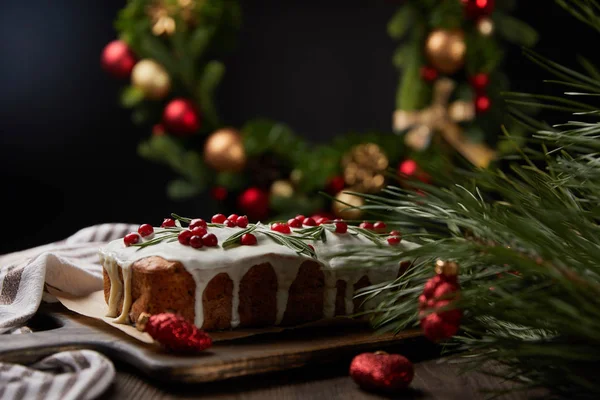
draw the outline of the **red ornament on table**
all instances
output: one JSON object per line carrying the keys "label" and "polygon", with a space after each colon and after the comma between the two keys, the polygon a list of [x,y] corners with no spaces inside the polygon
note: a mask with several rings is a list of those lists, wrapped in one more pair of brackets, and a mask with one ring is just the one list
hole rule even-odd
{"label": "red ornament on table", "polygon": [[436,80],[438,77],[438,71],[434,68],[430,66],[422,66],[420,70],[420,75],[422,79],[428,82],[432,82]]}
{"label": "red ornament on table", "polygon": [[460,326],[460,321],[462,317],[462,310],[452,307],[460,292],[460,286],[457,278],[458,268],[456,264],[452,262],[437,261],[436,266],[436,275],[427,281],[424,287],[423,293],[419,298],[419,310],[421,318],[421,324],[425,337],[432,341],[437,342],[452,337],[457,333]]}
{"label": "red ornament on table", "polygon": [[475,108],[477,113],[479,114],[487,112],[491,107],[491,102],[489,98],[485,95],[477,95],[475,101]]}
{"label": "red ornament on table", "polygon": [[345,181],[343,177],[341,176],[335,176],[329,180],[326,187],[326,191],[331,194],[334,195],[338,193],[344,189],[345,187]]}
{"label": "red ornament on table", "polygon": [[414,378],[414,369],[412,363],[404,356],[397,354],[388,354],[384,352],[376,352],[374,353],[363,353],[356,356],[351,362],[349,373],[353,380],[362,388],[366,390],[391,392],[395,392],[407,388]]}
{"label": "red ornament on table", "polygon": [[193,324],[187,321],[181,316],[170,313],[164,313],[153,315],[142,313],[135,327],[139,330],[147,332],[152,338],[168,350],[177,353],[182,353],[187,354],[200,352],[212,346],[212,340],[208,334],[198,328]]}
{"label": "red ornament on table", "polygon": [[461,0],[463,4],[464,10],[467,18],[475,20],[484,17],[488,16],[494,11],[495,5],[495,0]]}
{"label": "red ornament on table", "polygon": [[133,53],[127,44],[123,41],[119,40],[115,40],[106,45],[102,51],[101,60],[102,68],[115,78],[121,79],[125,79],[129,77],[136,62],[136,59]]}
{"label": "red ornament on table", "polygon": [[241,193],[238,199],[238,206],[251,220],[260,220],[267,217],[269,208],[269,195],[264,191],[255,187],[246,189],[243,193]]}
{"label": "red ornament on table", "polygon": [[225,187],[221,186],[216,186],[211,189],[211,194],[212,198],[218,201],[222,201],[226,199],[228,195],[227,189]]}
{"label": "red ornament on table", "polygon": [[189,100],[182,98],[175,98],[168,103],[164,109],[163,114],[162,122],[166,130],[170,133],[180,136],[188,136],[197,132],[200,127],[200,116],[193,103]]}
{"label": "red ornament on table", "polygon": [[478,73],[478,74],[471,76],[469,79],[471,85],[477,93],[480,93],[485,90],[489,83],[489,75],[485,73]]}

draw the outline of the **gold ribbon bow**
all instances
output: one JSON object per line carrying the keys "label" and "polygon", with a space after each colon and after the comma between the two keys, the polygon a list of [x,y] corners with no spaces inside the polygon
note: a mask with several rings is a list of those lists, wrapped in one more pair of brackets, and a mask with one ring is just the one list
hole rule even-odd
{"label": "gold ribbon bow", "polygon": [[464,101],[455,101],[449,105],[449,98],[456,84],[448,78],[441,78],[434,84],[433,93],[433,102],[429,107],[416,111],[395,110],[393,118],[393,127],[396,132],[408,130],[405,135],[405,143],[410,147],[416,150],[424,150],[430,142],[434,132],[440,132],[445,140],[461,154],[476,166],[484,168],[488,166],[491,160],[495,158],[495,152],[484,144],[471,142],[462,134],[462,129],[458,123],[471,120],[475,117],[474,104]]}

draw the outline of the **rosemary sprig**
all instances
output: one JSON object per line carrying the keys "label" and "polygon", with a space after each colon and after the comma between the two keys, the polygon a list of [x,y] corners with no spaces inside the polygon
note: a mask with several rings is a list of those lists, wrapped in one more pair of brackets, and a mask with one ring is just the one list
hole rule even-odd
{"label": "rosemary sprig", "polygon": [[222,245],[223,248],[226,249],[238,246],[241,244],[240,241],[241,237],[246,234],[252,232],[257,229],[257,225],[248,225],[248,227],[234,234],[225,240]]}
{"label": "rosemary sprig", "polygon": [[161,242],[168,239],[177,239],[178,233],[171,233],[169,234],[162,235],[160,236],[156,236],[152,239],[144,242],[138,243],[131,245],[133,247],[143,248],[160,243]]}
{"label": "rosemary sprig", "polygon": [[359,235],[359,234],[363,236],[374,243],[375,244],[380,247],[383,246],[383,242],[378,234],[372,231],[358,227],[354,226],[348,226],[348,230],[351,234],[355,235]]}
{"label": "rosemary sprig", "polygon": [[266,229],[262,230],[262,229],[256,232],[258,232],[268,237],[277,243],[288,247],[295,251],[299,254],[303,254],[308,255],[313,258],[317,258],[316,254],[312,248],[302,240],[306,238],[301,236],[296,236],[289,234],[283,234],[273,231]]}

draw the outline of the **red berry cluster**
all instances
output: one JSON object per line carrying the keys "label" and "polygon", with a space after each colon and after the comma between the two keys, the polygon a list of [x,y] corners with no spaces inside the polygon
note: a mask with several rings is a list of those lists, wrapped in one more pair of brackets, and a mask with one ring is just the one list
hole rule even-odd
{"label": "red berry cluster", "polygon": [[429,339],[435,342],[449,338],[456,334],[459,328],[462,315],[462,310],[458,309],[448,309],[457,298],[460,291],[460,287],[456,275],[447,275],[440,273],[428,280],[424,287],[423,293],[419,298],[419,308],[421,319],[421,324],[425,336]]}
{"label": "red berry cluster", "polygon": [[137,233],[135,232],[128,233],[123,239],[126,246],[130,246],[136,244],[140,241],[140,238],[151,238],[154,233],[154,228],[149,224],[143,224],[139,226]]}
{"label": "red berry cluster", "polygon": [[249,222],[248,217],[245,215],[240,216],[236,214],[232,214],[227,217],[222,214],[216,214],[211,218],[211,222],[217,224],[223,224],[227,227],[235,227],[246,228]]}

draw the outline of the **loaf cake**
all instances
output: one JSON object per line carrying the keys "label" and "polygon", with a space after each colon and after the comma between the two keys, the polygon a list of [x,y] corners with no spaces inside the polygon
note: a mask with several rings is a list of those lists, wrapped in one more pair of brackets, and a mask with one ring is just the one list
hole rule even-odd
{"label": "loaf cake", "polygon": [[104,293],[108,308],[107,316],[112,317],[119,323],[135,323],[142,313],[176,312],[205,330],[217,330],[241,327],[261,327],[277,325],[297,325],[325,318],[350,315],[369,304],[354,296],[358,290],[369,285],[394,280],[408,265],[395,263],[367,269],[342,253],[360,246],[401,246],[400,250],[413,248],[414,244],[401,242],[399,232],[381,233],[381,223],[377,232],[372,224],[365,223],[358,227],[348,225],[342,221],[319,221],[299,216],[285,223],[276,223],[272,225],[250,224],[245,216],[232,215],[228,218],[218,213],[209,224],[200,219],[177,218],[165,220],[160,228],[154,228],[147,224],[140,226],[139,231],[128,234],[124,239],[113,241],[99,251],[104,273]]}

